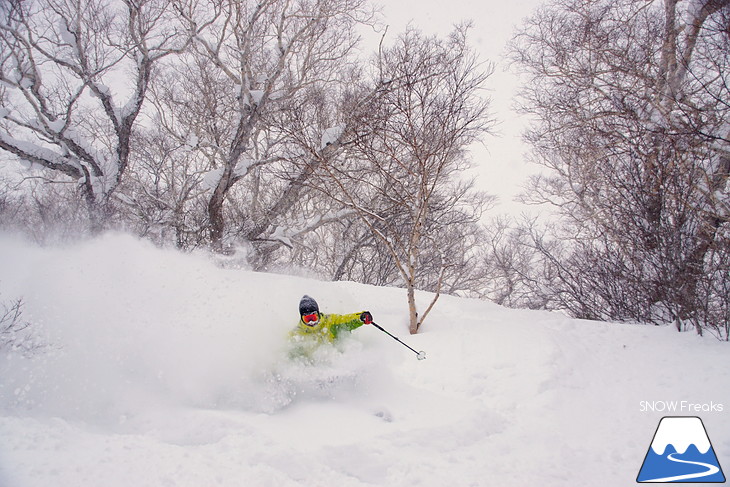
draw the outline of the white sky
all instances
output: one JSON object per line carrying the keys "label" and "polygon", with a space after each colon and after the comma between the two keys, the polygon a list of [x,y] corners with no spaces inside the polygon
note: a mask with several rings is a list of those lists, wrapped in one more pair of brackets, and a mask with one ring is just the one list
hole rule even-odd
{"label": "white sky", "polygon": [[486,83],[492,100],[491,111],[498,124],[498,136],[485,137],[484,146],[475,147],[472,154],[480,188],[499,197],[499,204],[491,213],[518,213],[526,208],[512,200],[529,174],[537,171],[536,166],[525,163],[524,158],[527,148],[521,141],[521,134],[526,123],[511,108],[517,87],[517,78],[507,71],[502,56],[506,44],[521,21],[533,12],[545,0],[512,0],[508,2],[493,0],[451,0],[447,1],[423,0],[407,0],[403,1],[381,0],[385,21],[389,26],[388,35],[391,39],[404,31],[409,22],[428,34],[447,35],[452,29],[454,24],[470,19],[474,25],[469,42],[479,53],[481,60],[495,62],[495,72]]}

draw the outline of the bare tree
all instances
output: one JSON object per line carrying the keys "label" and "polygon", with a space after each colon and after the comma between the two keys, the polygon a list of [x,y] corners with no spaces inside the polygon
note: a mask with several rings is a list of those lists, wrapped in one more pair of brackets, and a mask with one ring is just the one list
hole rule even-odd
{"label": "bare tree", "polygon": [[[554,287],[554,276],[550,262],[539,258],[540,252],[527,242],[540,242],[534,227],[536,218],[523,218],[521,222],[505,216],[492,219],[485,226],[482,239],[483,249],[481,260],[477,265],[483,276],[480,286],[474,288],[480,291],[480,296],[501,305],[513,308],[545,309],[556,300],[554,294],[545,290]],[[556,252],[553,247],[550,252]]]}
{"label": "bare tree", "polygon": [[185,142],[169,137],[169,133],[159,128],[163,121],[157,120],[157,127],[138,134],[135,140],[135,164],[130,167],[129,174],[120,190],[120,212],[126,225],[138,235],[149,239],[161,245],[174,244],[177,248],[188,250],[208,245],[205,192],[205,164],[192,154]]}
{"label": "bare tree", "polygon": [[516,37],[511,53],[529,77],[524,90],[524,109],[538,120],[526,137],[535,149],[535,160],[553,170],[549,175],[533,179],[530,200],[555,205],[565,225],[559,239],[571,243],[571,251],[559,256],[549,255],[548,246],[534,246],[562,269],[562,297],[569,297],[573,311],[591,317],[663,322],[674,319],[679,327],[693,321],[704,297],[697,292],[701,282],[713,273],[712,249],[727,248],[726,230],[730,216],[727,185],[730,174],[730,144],[727,76],[730,72],[727,25],[730,2],[714,0],[657,0],[648,2],[560,0],[552,2],[527,21]]}
{"label": "bare tree", "polygon": [[29,163],[53,171],[52,179],[57,173],[80,185],[88,207],[92,229],[100,229],[110,212],[110,198],[122,180],[130,162],[131,142],[134,128],[146,96],[151,73],[160,59],[184,47],[186,39],[171,13],[167,0],[88,0],[39,0],[14,3],[3,8],[0,23],[0,72],[2,107],[0,130],[0,148]]}
{"label": "bare tree", "polygon": [[[369,118],[363,119],[367,129],[363,129],[344,159],[330,162],[324,167],[329,178],[325,184],[333,198],[356,211],[359,218],[385,248],[407,291],[411,333],[416,333],[437,300],[451,269],[461,262],[465,254],[454,248],[463,228],[477,222],[488,199],[475,193],[471,182],[459,182],[468,165],[466,150],[492,127],[487,112],[488,100],[479,96],[490,71],[481,66],[467,43],[468,26],[460,26],[446,39],[425,36],[415,29],[410,29],[398,38],[394,46],[384,49],[378,63],[379,75],[387,87],[370,108]],[[417,288],[433,290],[435,296],[420,315],[414,294]]]}
{"label": "bare tree", "polygon": [[16,299],[9,304],[4,301],[0,301],[0,350],[4,350],[11,351],[25,355],[31,355],[41,350],[44,346],[39,338],[32,329],[32,324],[23,318],[23,311],[24,303],[22,299]]}
{"label": "bare tree", "polygon": [[[306,187],[304,183],[312,173],[311,161],[298,150],[293,150],[286,144],[286,135],[275,121],[289,112],[317,101],[314,97],[330,83],[337,84],[343,80],[341,74],[348,66],[358,40],[355,27],[362,22],[371,22],[373,14],[364,0],[312,0],[293,2],[285,0],[267,0],[260,2],[236,0],[214,0],[190,1],[176,0],[181,17],[195,34],[195,55],[186,59],[199,74],[204,72],[224,89],[210,95],[227,100],[226,104],[218,107],[213,100],[196,90],[189,93],[187,104],[198,102],[217,109],[216,125],[202,128],[196,135],[200,148],[210,150],[212,177],[207,209],[211,244],[218,250],[223,250],[226,231],[225,202],[244,201],[246,221],[238,231],[248,241],[269,240],[276,229],[275,219],[291,210]],[[232,190],[243,183],[246,187],[232,198]]]}

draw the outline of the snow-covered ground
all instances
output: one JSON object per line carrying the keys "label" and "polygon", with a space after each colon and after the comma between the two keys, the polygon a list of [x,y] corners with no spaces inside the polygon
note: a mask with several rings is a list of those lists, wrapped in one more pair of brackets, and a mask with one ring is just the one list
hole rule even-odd
{"label": "snow-covered ground", "polygon": [[[0,349],[0,487],[315,486],[633,486],[661,416],[701,416],[721,465],[730,467],[730,344],[658,327],[586,322],[555,313],[504,309],[488,302],[442,297],[419,335],[407,334],[404,291],[223,268],[204,255],[187,255],[156,247],[119,234],[65,247],[43,248],[0,234],[0,303],[23,297],[25,318],[44,347],[30,358]],[[305,293],[317,298],[324,312],[345,313],[369,309],[379,324],[428,356],[418,362],[415,354],[373,327],[358,328],[339,348],[324,351],[315,366],[292,363],[285,358],[286,332],[296,324],[298,300]],[[651,410],[673,405],[676,412]]]}

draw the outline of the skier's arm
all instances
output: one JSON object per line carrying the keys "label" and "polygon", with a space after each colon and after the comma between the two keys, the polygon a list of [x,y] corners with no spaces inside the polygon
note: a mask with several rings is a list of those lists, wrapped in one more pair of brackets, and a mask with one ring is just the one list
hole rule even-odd
{"label": "skier's arm", "polygon": [[330,315],[331,322],[330,329],[335,338],[341,331],[346,330],[351,331],[365,324],[361,318],[365,312],[359,312],[357,313],[342,315]]}

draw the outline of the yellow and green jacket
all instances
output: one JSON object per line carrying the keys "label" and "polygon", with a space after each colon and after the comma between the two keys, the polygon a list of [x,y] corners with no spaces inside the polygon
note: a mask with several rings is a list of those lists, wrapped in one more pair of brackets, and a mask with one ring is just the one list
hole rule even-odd
{"label": "yellow and green jacket", "polygon": [[362,312],[342,315],[332,314],[320,314],[320,319],[318,323],[311,327],[307,325],[300,319],[298,324],[289,334],[290,342],[290,346],[288,354],[291,359],[311,359],[316,350],[324,343],[334,344],[343,333],[345,331],[351,331],[365,324],[360,319]]}
{"label": "yellow and green jacket", "polygon": [[315,326],[308,326],[300,319],[298,325],[288,334],[293,341],[315,341],[318,343],[334,343],[343,331],[351,331],[363,325],[360,317],[363,312],[342,315],[334,314],[320,314],[320,320]]}

